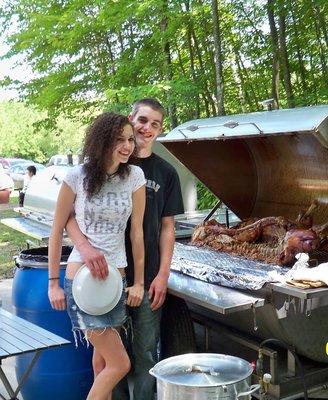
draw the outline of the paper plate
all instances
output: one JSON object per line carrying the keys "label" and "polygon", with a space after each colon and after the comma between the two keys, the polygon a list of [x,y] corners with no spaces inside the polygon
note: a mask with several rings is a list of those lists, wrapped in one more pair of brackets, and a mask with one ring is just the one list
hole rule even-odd
{"label": "paper plate", "polygon": [[109,267],[109,274],[105,280],[101,280],[93,277],[89,269],[86,265],[82,265],[74,276],[72,289],[74,300],[80,309],[90,315],[101,315],[107,313],[115,307],[121,297],[123,286],[122,277],[117,268]]}

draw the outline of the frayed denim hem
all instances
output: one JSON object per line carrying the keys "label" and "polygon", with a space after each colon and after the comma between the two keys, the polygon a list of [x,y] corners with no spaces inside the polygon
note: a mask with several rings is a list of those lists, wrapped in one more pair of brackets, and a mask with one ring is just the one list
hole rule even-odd
{"label": "frayed denim hem", "polygon": [[[78,348],[79,343],[83,344],[83,341],[85,341],[87,345],[87,348],[89,348],[90,342],[90,337],[94,334],[101,335],[108,329],[110,329],[114,331],[118,336],[122,345],[124,345],[122,339],[118,330],[122,329],[126,338],[128,337],[128,329],[130,329],[130,326],[125,326],[125,322],[122,326],[116,327],[107,327],[96,329],[87,329],[84,331],[78,328],[72,329],[73,336],[74,338],[75,348]],[[97,332],[100,331],[99,333]]]}

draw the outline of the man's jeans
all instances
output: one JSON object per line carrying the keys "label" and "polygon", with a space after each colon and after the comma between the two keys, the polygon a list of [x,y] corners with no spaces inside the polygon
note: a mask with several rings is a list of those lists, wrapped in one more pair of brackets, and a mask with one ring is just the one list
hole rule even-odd
{"label": "man's jeans", "polygon": [[[155,391],[155,379],[149,374],[149,370],[158,362],[158,346],[160,330],[160,322],[161,310],[151,311],[150,306],[150,302],[148,298],[148,291],[146,291],[142,302],[139,307],[129,307],[129,314],[132,319],[133,332],[132,353],[132,373],[128,376],[131,376],[134,383],[133,400],[153,400]],[[129,400],[129,392],[126,376],[117,386],[113,393],[113,400]]]}

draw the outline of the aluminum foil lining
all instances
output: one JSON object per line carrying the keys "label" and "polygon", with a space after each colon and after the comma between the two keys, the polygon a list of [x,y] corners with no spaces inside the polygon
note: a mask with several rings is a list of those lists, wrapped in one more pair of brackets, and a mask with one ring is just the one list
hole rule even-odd
{"label": "aluminum foil lining", "polygon": [[175,245],[171,268],[173,270],[200,280],[215,284],[233,288],[257,290],[263,287],[265,283],[275,281],[274,276],[287,274],[289,268],[269,264],[254,260],[250,260],[225,253],[176,242]]}

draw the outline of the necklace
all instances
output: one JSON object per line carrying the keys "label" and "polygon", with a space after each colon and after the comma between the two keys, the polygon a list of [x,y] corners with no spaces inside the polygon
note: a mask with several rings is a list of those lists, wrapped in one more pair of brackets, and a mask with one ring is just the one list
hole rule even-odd
{"label": "necklace", "polygon": [[106,173],[107,179],[110,179],[116,175],[118,171],[113,172],[115,173],[109,174],[111,173]]}

